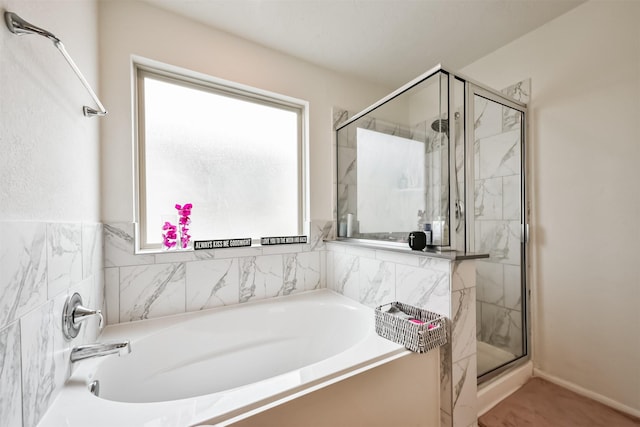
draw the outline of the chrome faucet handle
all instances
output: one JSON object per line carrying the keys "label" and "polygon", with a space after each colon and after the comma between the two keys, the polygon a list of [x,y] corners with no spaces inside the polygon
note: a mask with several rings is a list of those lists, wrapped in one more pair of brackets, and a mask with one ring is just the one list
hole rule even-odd
{"label": "chrome faucet handle", "polygon": [[72,315],[72,320],[75,325],[79,325],[79,323],[86,320],[90,317],[94,316],[98,316],[99,322],[99,328],[101,329],[103,325],[104,320],[102,315],[101,310],[93,310],[88,308],[81,305],[77,305],[73,310]]}
{"label": "chrome faucet handle", "polygon": [[87,308],[82,305],[82,298],[78,293],[74,293],[65,303],[62,316],[62,325],[64,335],[69,341],[77,336],[82,325],[82,322],[88,319],[89,317],[98,316],[99,322],[99,328],[102,328],[104,319],[100,310],[94,310]]}

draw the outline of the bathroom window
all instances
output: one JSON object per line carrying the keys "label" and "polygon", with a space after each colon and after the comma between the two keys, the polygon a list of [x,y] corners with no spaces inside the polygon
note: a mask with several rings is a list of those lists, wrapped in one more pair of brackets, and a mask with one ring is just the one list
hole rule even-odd
{"label": "bathroom window", "polygon": [[193,73],[176,73],[136,64],[137,150],[137,216],[141,249],[161,248],[162,225],[166,221],[177,223],[175,204],[193,203],[190,226],[192,240],[251,238],[256,242],[260,237],[302,234],[305,212],[305,129],[307,106],[305,102]]}

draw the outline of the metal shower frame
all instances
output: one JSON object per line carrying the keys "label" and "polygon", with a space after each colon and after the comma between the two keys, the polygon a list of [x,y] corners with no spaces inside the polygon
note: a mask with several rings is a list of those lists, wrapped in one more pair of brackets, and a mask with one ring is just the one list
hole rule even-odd
{"label": "metal shower frame", "polygon": [[[455,242],[455,233],[450,233],[450,244],[457,249],[464,248],[465,252],[471,252],[475,245],[475,239],[473,226],[474,214],[473,204],[474,188],[474,162],[473,157],[474,143],[470,130],[474,129],[474,109],[473,96],[478,95],[518,111],[524,114],[521,129],[521,218],[520,260],[521,264],[521,291],[525,305],[522,315],[524,338],[523,346],[524,354],[482,376],[478,383],[484,382],[511,368],[527,362],[531,357],[531,315],[529,285],[526,275],[528,267],[527,244],[529,240],[528,198],[527,183],[526,139],[528,123],[528,112],[526,104],[511,98],[500,92],[461,74],[453,72],[439,64],[399,88],[377,102],[336,126],[336,131],[352,123],[429,78],[438,73],[442,73],[448,77],[448,105],[447,118],[452,118],[455,113],[453,104],[456,80],[464,83],[464,109],[465,117],[463,135],[463,143],[465,154],[464,175],[464,211],[463,216],[465,223],[464,242]],[[451,184],[451,175],[456,173],[455,154],[455,147],[449,147],[449,201],[456,200],[455,190]],[[456,141],[456,126],[449,126],[449,141]],[[449,209],[449,223],[452,224],[453,209]]]}

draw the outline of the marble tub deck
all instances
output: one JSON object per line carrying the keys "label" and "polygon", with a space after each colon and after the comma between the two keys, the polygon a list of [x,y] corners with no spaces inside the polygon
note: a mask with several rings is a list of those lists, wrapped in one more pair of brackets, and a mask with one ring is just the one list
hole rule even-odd
{"label": "marble tub deck", "polygon": [[559,386],[539,378],[532,378],[524,386],[479,418],[479,427],[569,427],[640,427],[640,420],[630,416]]}

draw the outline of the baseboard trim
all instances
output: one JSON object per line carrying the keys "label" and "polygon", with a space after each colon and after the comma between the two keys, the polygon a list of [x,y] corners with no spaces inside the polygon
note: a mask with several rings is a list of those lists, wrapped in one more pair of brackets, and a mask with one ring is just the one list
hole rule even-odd
{"label": "baseboard trim", "polygon": [[594,400],[619,411],[640,419],[640,410],[627,406],[612,399],[589,390],[568,381],[564,380],[540,370],[541,369],[535,368],[533,370],[533,376],[538,377],[565,388],[570,390],[578,394]]}
{"label": "baseboard trim", "polygon": [[533,375],[533,363],[529,361],[522,365],[506,372],[502,375],[495,378],[486,383],[479,386],[477,397],[478,416],[481,416],[507,397],[516,391],[530,379]]}

